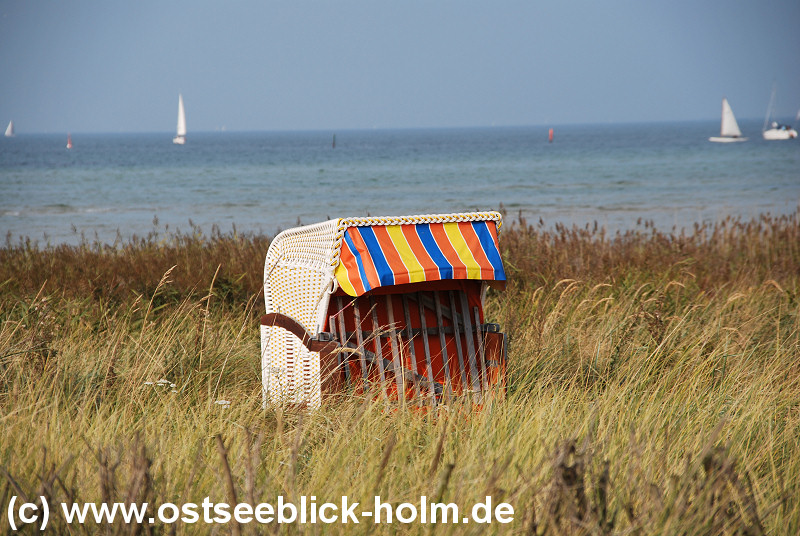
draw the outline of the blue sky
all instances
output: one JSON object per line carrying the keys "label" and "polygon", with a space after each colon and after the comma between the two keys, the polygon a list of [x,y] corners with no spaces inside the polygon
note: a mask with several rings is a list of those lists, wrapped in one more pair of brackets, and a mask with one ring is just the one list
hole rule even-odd
{"label": "blue sky", "polygon": [[13,119],[18,132],[167,132],[175,129],[178,92],[184,95],[190,131],[231,130],[272,130],[539,125],[713,119],[719,117],[721,96],[727,96],[738,118],[764,118],[773,80],[778,86],[778,113],[791,119],[800,107],[800,0],[540,1],[361,0],[95,1],[0,0],[0,123]]}

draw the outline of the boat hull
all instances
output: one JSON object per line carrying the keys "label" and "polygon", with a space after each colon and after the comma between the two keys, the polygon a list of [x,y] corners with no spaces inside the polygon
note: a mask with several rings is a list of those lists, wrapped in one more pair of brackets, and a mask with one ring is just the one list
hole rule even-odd
{"label": "boat hull", "polygon": [[768,140],[784,140],[793,139],[798,137],[798,132],[794,129],[778,129],[774,128],[763,131],[763,139]]}
{"label": "boat hull", "polygon": [[708,141],[721,143],[740,142],[747,141],[748,138],[744,137],[710,137]]}
{"label": "boat hull", "polygon": [[183,145],[185,144],[185,136],[177,136],[173,138],[173,142],[174,144]]}

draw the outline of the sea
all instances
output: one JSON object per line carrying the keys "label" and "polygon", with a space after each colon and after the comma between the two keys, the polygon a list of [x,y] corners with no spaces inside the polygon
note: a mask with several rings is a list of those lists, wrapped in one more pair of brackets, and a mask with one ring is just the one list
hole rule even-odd
{"label": "sea", "polygon": [[762,141],[760,121],[739,121],[747,142],[722,144],[707,141],[720,130],[717,121],[432,129],[189,133],[185,146],[173,145],[171,133],[71,134],[73,149],[66,149],[67,134],[20,134],[12,138],[0,138],[0,228],[7,245],[29,238],[40,246],[94,242],[117,244],[153,233],[257,233],[273,236],[282,229],[343,217],[446,213],[479,210],[503,210],[507,223],[523,219],[549,228],[558,224],[605,227],[609,233],[631,229],[650,221],[662,231],[689,229],[696,223],[717,221],[729,216],[750,219],[765,213],[779,215],[797,212],[800,201],[800,140]]}

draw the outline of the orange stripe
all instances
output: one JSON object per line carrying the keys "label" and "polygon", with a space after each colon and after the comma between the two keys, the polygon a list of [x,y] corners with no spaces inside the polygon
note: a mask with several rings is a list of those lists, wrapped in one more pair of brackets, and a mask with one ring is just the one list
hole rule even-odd
{"label": "orange stripe", "polygon": [[471,222],[459,222],[458,227],[472,254],[475,260],[480,266],[482,280],[490,280],[494,278],[494,270],[488,258],[483,250],[482,246]]}
{"label": "orange stripe", "polygon": [[[378,288],[380,285],[378,274],[371,257],[368,252],[368,249],[360,233],[357,228],[350,228],[347,232],[361,255],[364,271],[367,277],[368,282],[372,289]],[[355,276],[358,277],[358,273],[357,270]]]}
{"label": "orange stripe", "polygon": [[347,279],[353,287],[356,292],[356,295],[360,295],[367,291],[359,274],[356,258],[343,239],[340,254],[340,264],[345,270]]}
{"label": "orange stripe", "polygon": [[431,232],[441,251],[453,268],[453,279],[467,279],[468,274],[466,264],[460,258],[457,252],[451,243],[444,229],[445,224],[439,223],[433,223],[429,225]]}
{"label": "orange stripe", "polygon": [[374,226],[372,229],[380,246],[385,258],[393,273],[394,277],[394,285],[410,283],[410,276],[407,268],[403,262],[394,244],[394,243],[385,226]]}
{"label": "orange stripe", "polygon": [[439,268],[428,254],[417,233],[415,225],[402,225],[401,229],[413,253],[424,270],[426,281],[440,280],[440,275]]}

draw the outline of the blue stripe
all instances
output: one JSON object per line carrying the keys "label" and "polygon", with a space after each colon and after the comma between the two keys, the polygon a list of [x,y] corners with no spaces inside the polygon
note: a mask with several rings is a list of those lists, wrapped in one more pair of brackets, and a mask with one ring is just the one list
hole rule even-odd
{"label": "blue stripe", "polygon": [[494,280],[506,280],[506,276],[500,255],[493,238],[488,228],[488,222],[472,222],[473,227],[479,239],[484,251],[494,270]]}
{"label": "blue stripe", "polygon": [[356,260],[360,278],[365,289],[365,292],[371,290],[371,287],[366,275],[364,268],[363,261],[359,252],[352,240],[349,234],[351,229],[348,229],[344,235],[344,241]]}
{"label": "blue stripe", "polygon": [[381,247],[371,227],[359,227],[358,230],[367,247],[368,252],[376,269],[381,286],[395,284],[394,274],[386,259]]}
{"label": "blue stripe", "polygon": [[427,252],[439,269],[441,280],[449,279],[453,279],[453,268],[441,251],[430,230],[429,224],[418,224],[415,226],[418,235]]}

